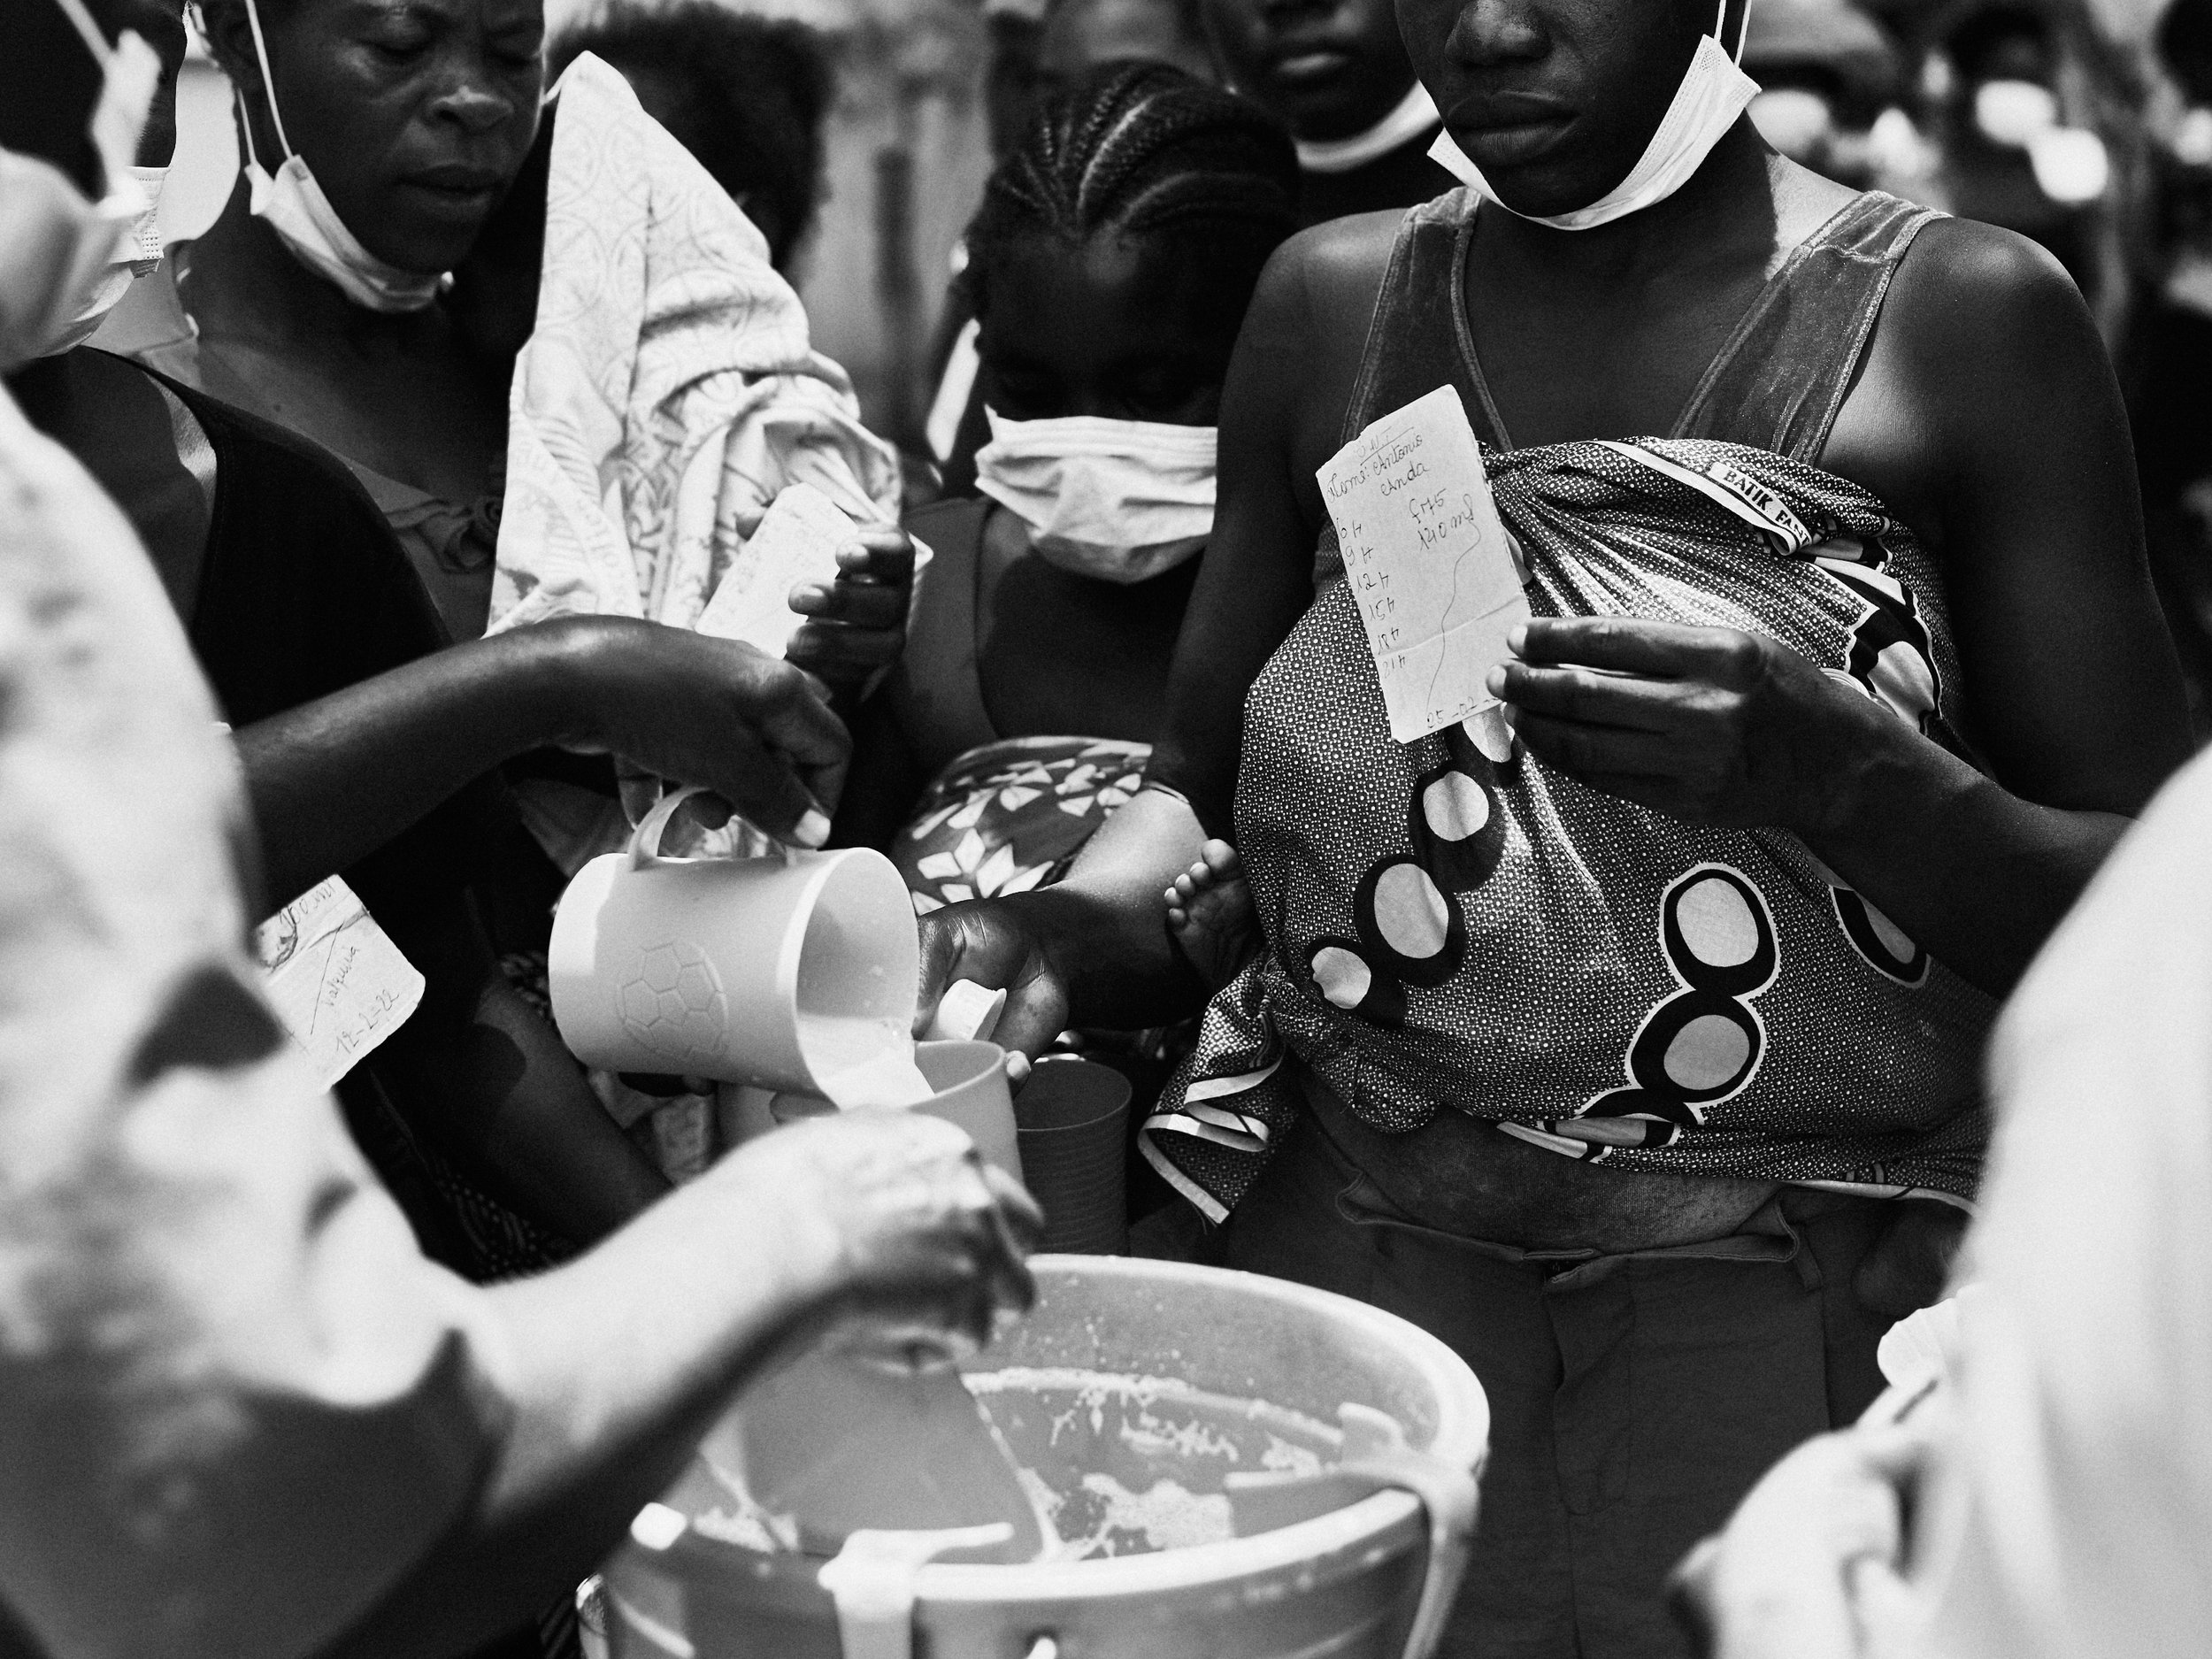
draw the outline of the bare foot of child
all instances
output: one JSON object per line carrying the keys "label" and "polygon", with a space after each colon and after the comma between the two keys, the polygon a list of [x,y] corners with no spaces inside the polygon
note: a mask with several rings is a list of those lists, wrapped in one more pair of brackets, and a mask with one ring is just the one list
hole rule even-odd
{"label": "bare foot of child", "polygon": [[1225,986],[1259,949],[1261,941],[1255,908],[1238,853],[1225,841],[1210,839],[1202,849],[1202,856],[1164,894],[1169,926],[1186,955],[1209,985],[1217,989]]}

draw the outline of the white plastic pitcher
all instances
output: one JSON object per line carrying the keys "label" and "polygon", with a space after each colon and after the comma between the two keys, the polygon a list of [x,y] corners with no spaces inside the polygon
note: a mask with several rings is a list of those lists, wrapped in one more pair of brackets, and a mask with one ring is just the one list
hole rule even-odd
{"label": "white plastic pitcher", "polygon": [[665,795],[635,828],[626,850],[591,859],[572,881],[557,910],[549,952],[549,999],[564,1042],[586,1064],[618,1071],[673,1073],[823,1095],[837,1069],[889,1038],[903,1041],[914,1015],[919,977],[918,941],[910,899],[894,864],[868,848],[741,860],[664,858],[657,849],[671,816],[696,789]]}

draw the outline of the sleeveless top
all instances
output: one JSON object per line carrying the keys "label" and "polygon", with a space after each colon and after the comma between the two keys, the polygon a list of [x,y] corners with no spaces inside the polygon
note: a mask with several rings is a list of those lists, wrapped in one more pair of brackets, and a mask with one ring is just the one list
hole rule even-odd
{"label": "sleeveless top", "polygon": [[[1993,1003],[1921,949],[1785,832],[1691,826],[1584,786],[1521,750],[1494,710],[1407,745],[1392,741],[1365,632],[1328,531],[1317,558],[1317,596],[1248,694],[1234,820],[1266,946],[1208,1009],[1197,1048],[1145,1126],[1143,1149],[1166,1179],[1216,1220],[1236,1202],[1301,1110],[1286,1057],[1305,1063],[1368,1125],[1402,1133],[1455,1109],[1548,1149],[1629,1168],[1970,1199],[1987,1135],[1976,1068]],[[1786,257],[1704,376],[1670,437],[1514,449],[1482,378],[1461,300],[1477,196],[1461,190],[1412,211],[1400,228],[1344,424],[1345,437],[1441,385],[1454,385],[1483,444],[1499,511],[1525,553],[1537,615],[1622,614],[1765,633],[1967,759],[1941,575],[1914,539],[1865,489],[1815,468],[1896,268],[1931,211],[1880,194],[1861,195]]]}
{"label": "sleeveless top", "polygon": [[[489,603],[499,518],[503,496],[504,456],[495,461],[482,493],[470,501],[451,501],[428,494],[332,452],[356,476],[386,521],[434,606],[443,643],[481,637]],[[268,411],[257,388],[231,370],[218,354],[202,352],[196,326],[183,305],[178,284],[188,273],[191,242],[172,243],[163,264],[131,288],[96,335],[96,345],[236,408],[267,416]]]}

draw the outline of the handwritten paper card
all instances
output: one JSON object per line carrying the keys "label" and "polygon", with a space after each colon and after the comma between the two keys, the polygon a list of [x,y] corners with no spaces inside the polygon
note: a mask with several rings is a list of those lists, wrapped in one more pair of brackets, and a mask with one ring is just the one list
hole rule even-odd
{"label": "handwritten paper card", "polygon": [[426,982],[343,880],[334,876],[317,885],[257,928],[253,943],[264,971],[265,991],[293,1039],[309,1055],[321,1087],[332,1087],[407,1020],[421,1001]]}
{"label": "handwritten paper card", "polygon": [[715,589],[695,626],[698,632],[750,644],[772,657],[780,657],[805,618],[788,608],[791,590],[803,582],[830,584],[837,578],[836,552],[854,540],[855,522],[826,495],[809,483],[791,483],[780,493]]}
{"label": "handwritten paper card", "polygon": [[1337,532],[1347,575],[1369,637],[1394,740],[1409,743],[1496,703],[1484,684],[1490,668],[1509,658],[1508,633],[1530,613],[1507,533],[1496,510],[1477,442],[1455,390],[1447,385],[1375,421],[1320,468],[1317,477]]}

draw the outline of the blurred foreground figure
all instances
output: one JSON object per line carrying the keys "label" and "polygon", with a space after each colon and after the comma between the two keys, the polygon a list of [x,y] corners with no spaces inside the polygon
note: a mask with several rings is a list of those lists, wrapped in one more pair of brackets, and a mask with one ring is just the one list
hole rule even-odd
{"label": "blurred foreground figure", "polygon": [[2028,975],[1997,1029],[1992,1079],[2001,1113],[1982,1215],[1966,1245],[1962,1353],[1955,1373],[1897,1426],[1863,1426],[1811,1442],[1778,1465],[1687,1572],[1687,1599],[1720,1659],[2164,1659],[2202,1654],[2212,1623],[2212,1019],[2211,759],[2199,759],[2161,795]]}
{"label": "blurred foreground figure", "polygon": [[1027,1293],[1016,1235],[1033,1217],[943,1124],[901,1116],[769,1138],[658,1206],[580,1262],[541,1278],[480,1292],[425,1259],[254,989],[234,864],[245,822],[233,764],[166,600],[126,521],[78,465],[0,399],[0,1156],[10,1173],[0,1232],[0,1601],[20,1629],[0,1653],[196,1659],[462,1650],[544,1603],[592,1568],[732,1393],[779,1351],[858,1317],[861,1337],[920,1329],[974,1341]]}
{"label": "blurred foreground figure", "polygon": [[[1034,1209],[941,1123],[890,1114],[765,1137],[557,1272],[483,1292],[425,1259],[257,990],[244,938],[251,836],[236,763],[146,549],[88,472],[0,392],[0,1651],[13,1659],[274,1659],[461,1653],[573,1588],[740,1386],[778,1356],[821,1340],[956,1348],[987,1339],[997,1309],[1023,1305]],[[0,375],[53,355],[111,305],[139,205],[126,171],[154,84],[152,51],[78,17],[99,80],[93,156],[75,155],[81,106],[9,130],[36,150],[0,147]]]}

